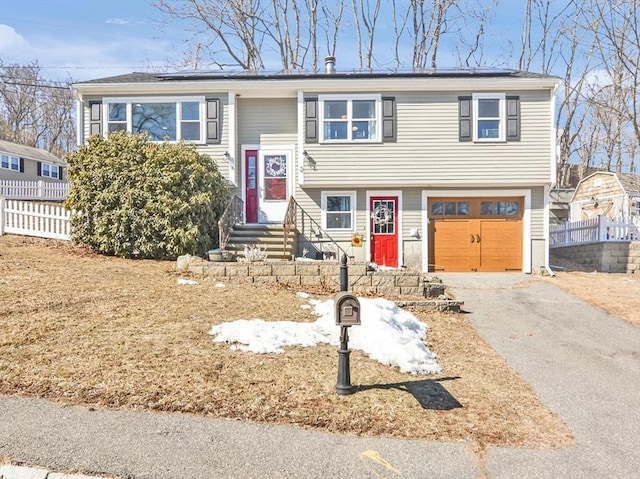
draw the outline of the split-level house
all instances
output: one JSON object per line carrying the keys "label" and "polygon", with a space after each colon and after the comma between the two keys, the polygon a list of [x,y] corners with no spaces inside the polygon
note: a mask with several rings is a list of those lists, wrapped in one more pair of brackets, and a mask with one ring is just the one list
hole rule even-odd
{"label": "split-level house", "polygon": [[227,180],[240,210],[239,222],[257,227],[296,222],[298,256],[316,257],[330,251],[394,268],[407,267],[424,271],[507,271],[532,272],[548,265],[548,198],[555,176],[554,96],[560,79],[545,75],[503,70],[442,70],[406,73],[339,72],[330,57],[325,71],[314,73],[197,72],[166,74],[136,73],[74,84],[78,105],[78,141],[82,145],[92,133],[104,135],[114,131],[148,132],[152,140],[195,142],[199,151],[210,156]]}

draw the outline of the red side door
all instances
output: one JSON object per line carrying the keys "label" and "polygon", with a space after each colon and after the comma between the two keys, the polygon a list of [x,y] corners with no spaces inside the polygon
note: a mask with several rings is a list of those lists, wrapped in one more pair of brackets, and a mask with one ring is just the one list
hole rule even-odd
{"label": "red side door", "polygon": [[370,226],[371,236],[370,240],[371,254],[371,261],[378,265],[392,267],[398,267],[398,232],[397,213],[398,197],[387,197],[377,196],[370,198]]}
{"label": "red side door", "polygon": [[245,213],[246,223],[258,223],[258,150],[245,150]]}

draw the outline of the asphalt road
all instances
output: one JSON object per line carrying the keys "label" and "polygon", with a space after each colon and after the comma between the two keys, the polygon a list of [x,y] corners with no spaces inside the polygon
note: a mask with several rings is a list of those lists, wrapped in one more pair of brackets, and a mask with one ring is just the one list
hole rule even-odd
{"label": "asphalt road", "polygon": [[484,465],[479,463],[466,444],[388,439],[368,439],[312,431],[286,426],[263,425],[185,415],[124,411],[94,410],[84,407],[64,407],[42,400],[19,398],[0,398],[0,458],[58,471],[77,471],[131,478],[337,478],[542,478],[637,478],[640,468],[640,330],[593,307],[532,276],[516,274],[500,275],[448,275],[441,277],[465,303],[465,309],[477,330],[535,390],[543,402],[562,418],[576,437],[576,446],[558,450],[490,448]]}

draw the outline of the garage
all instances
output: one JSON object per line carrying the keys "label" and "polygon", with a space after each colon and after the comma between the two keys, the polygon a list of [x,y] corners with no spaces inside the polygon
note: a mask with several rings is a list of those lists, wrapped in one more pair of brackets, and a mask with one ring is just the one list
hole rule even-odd
{"label": "garage", "polygon": [[523,251],[523,197],[478,198],[474,197],[439,197],[428,200],[429,234],[429,272],[491,272],[522,271]]}

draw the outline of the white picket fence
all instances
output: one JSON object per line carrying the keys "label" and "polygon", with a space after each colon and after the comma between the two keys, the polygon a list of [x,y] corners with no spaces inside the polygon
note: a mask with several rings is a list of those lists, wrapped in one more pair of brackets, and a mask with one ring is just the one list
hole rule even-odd
{"label": "white picket fence", "polygon": [[70,225],[71,211],[59,205],[25,201],[7,200],[0,198],[0,236],[6,233],[64,240],[71,240]]}
{"label": "white picket fence", "polygon": [[640,217],[628,217],[608,218],[601,215],[581,221],[571,222],[566,222],[560,225],[555,225],[550,227],[550,247],[555,247],[582,243],[616,241],[640,241]]}
{"label": "white picket fence", "polygon": [[69,190],[69,182],[47,181],[0,180],[0,197],[12,200],[31,200],[54,201],[62,201],[67,197]]}

